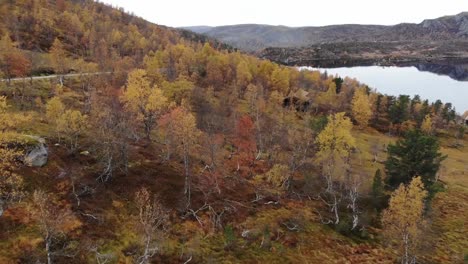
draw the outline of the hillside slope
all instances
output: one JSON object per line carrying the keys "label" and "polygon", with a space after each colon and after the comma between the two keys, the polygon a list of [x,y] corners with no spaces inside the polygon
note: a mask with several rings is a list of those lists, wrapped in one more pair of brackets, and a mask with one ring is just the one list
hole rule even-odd
{"label": "hillside slope", "polygon": [[[142,63],[143,58],[148,52],[157,50],[169,45],[183,42],[192,43],[200,43],[209,42],[215,47],[228,48],[230,47],[208,37],[182,29],[177,29],[151,23],[140,18],[98,2],[88,0],[60,1],[50,0],[37,1],[27,0],[18,1],[2,1],[0,5],[0,36],[5,40],[7,35],[13,41],[15,47],[27,52],[27,56],[31,63],[32,73],[36,74],[53,70],[43,58],[42,54],[49,52],[55,40],[59,40],[63,46],[65,54],[72,59],[82,59],[88,62],[95,62],[101,70],[108,70],[116,68],[119,63],[138,65]],[[6,49],[4,42],[0,49]],[[74,68],[73,64],[68,68]]]}
{"label": "hillside slope", "polygon": [[[392,178],[394,185],[422,175],[428,190],[438,190],[425,221],[411,221],[414,239],[410,253],[423,263],[461,263],[467,254],[465,217],[467,196],[466,165],[468,146],[465,130],[451,104],[438,101],[432,103],[418,96],[387,96],[371,90],[357,80],[288,67],[230,50],[197,35],[155,25],[92,0],[19,0],[0,2],[1,21],[0,58],[1,72],[8,80],[0,82],[0,263],[55,263],[62,264],[107,263],[396,263],[403,257],[401,236],[392,236],[393,225],[381,222],[382,215],[399,216],[398,211],[385,214],[386,198],[396,192],[385,184],[392,176],[386,175],[386,159],[393,143],[414,129],[422,128],[425,132],[412,132],[417,144],[403,160],[405,167],[392,165],[392,171],[406,175],[405,179]],[[34,68],[50,69],[57,78],[29,78]],[[448,155],[437,175],[433,157],[440,157],[438,150]],[[422,196],[401,199],[406,202],[423,204]],[[429,229],[425,229],[419,222],[427,222]],[[409,175],[407,161],[414,170]],[[406,213],[398,221],[406,221]],[[423,170],[429,164],[432,171]]]}

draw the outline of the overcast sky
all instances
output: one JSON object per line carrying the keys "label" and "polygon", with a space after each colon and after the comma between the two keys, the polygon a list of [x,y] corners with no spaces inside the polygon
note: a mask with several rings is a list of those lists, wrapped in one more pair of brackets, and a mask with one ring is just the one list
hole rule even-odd
{"label": "overcast sky", "polygon": [[294,26],[316,26],[351,23],[360,24],[375,24],[390,25],[405,22],[419,23],[424,19],[457,14],[464,11],[468,11],[468,0],[325,0],[232,0],[228,1],[216,0],[103,0],[99,1],[120,7],[152,22],[173,27],[203,25],[214,26],[251,23],[262,24]]}

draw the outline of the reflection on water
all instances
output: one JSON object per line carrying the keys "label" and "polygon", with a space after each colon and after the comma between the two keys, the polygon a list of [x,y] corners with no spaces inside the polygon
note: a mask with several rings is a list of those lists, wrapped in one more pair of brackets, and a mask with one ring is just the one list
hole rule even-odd
{"label": "reflection on water", "polygon": [[[399,67],[393,66],[389,67],[373,66],[363,66],[344,68],[322,68],[318,69],[323,72],[325,71],[329,74],[338,75],[344,78],[347,76],[356,79],[381,93],[396,96],[402,94],[413,96],[418,94],[424,99],[428,99],[433,102],[439,99],[445,103],[450,102],[456,109],[458,113],[462,113],[468,109],[468,79],[467,66],[459,65],[452,65],[420,64],[422,65]],[[318,70],[316,68],[310,67],[299,67],[304,68]]]}
{"label": "reflection on water", "polygon": [[460,81],[468,81],[468,64],[460,64],[452,65],[448,64],[444,65],[440,64],[418,64],[414,66],[418,69],[418,70],[430,72],[441,75],[446,75],[452,78],[453,79]]}

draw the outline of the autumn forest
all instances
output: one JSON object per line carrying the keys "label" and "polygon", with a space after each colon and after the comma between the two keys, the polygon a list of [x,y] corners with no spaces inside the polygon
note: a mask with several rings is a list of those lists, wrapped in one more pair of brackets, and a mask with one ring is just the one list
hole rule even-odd
{"label": "autumn forest", "polygon": [[355,79],[281,65],[246,54],[216,40],[184,30],[152,24],[134,15],[92,0],[1,0],[0,8],[0,263],[360,263],[463,263],[467,258],[468,146],[465,123],[449,102],[431,102],[419,96],[392,96],[381,94]]}

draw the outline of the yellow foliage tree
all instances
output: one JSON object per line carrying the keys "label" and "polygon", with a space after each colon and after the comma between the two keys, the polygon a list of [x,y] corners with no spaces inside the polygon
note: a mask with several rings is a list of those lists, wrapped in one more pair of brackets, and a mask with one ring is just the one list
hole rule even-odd
{"label": "yellow foliage tree", "polygon": [[429,114],[427,115],[426,115],[421,125],[421,129],[425,134],[430,135],[433,133],[433,125],[431,116]]}
{"label": "yellow foliage tree", "polygon": [[68,64],[67,53],[64,47],[64,46],[60,40],[56,38],[53,43],[52,47],[50,49],[49,53],[51,61],[52,66],[57,74],[59,75],[60,85],[64,86],[63,85],[63,75],[67,72],[68,68]]}
{"label": "yellow foliage tree", "polygon": [[236,70],[236,74],[237,84],[242,89],[246,89],[244,88],[248,86],[251,81],[253,77],[249,69],[248,65],[246,61],[241,61],[237,66]]}
{"label": "yellow foliage tree", "polygon": [[352,100],[352,115],[359,125],[361,129],[367,126],[370,119],[372,115],[372,111],[370,103],[369,97],[366,92],[365,89],[357,89]]}
{"label": "yellow foliage tree", "polygon": [[54,97],[48,101],[46,105],[46,117],[49,122],[55,122],[63,115],[65,111],[65,107],[59,97]]}
{"label": "yellow foliage tree", "polygon": [[182,53],[176,66],[179,77],[190,78],[195,70],[194,66],[195,64],[195,52],[192,48],[188,46],[184,46]]}
{"label": "yellow foliage tree", "polygon": [[0,217],[3,213],[3,210],[11,203],[20,199],[23,195],[22,189],[23,181],[22,177],[14,172],[17,169],[16,162],[22,153],[9,147],[10,143],[18,141],[18,135],[10,130],[25,120],[25,117],[12,113],[8,112],[9,105],[8,104],[5,96],[0,96]]}
{"label": "yellow foliage tree", "polygon": [[4,96],[0,96],[0,131],[5,132],[6,129],[12,126],[12,123],[13,121],[11,117],[7,115],[7,113],[9,106],[7,102],[7,98]]}
{"label": "yellow foliage tree", "polygon": [[15,49],[15,45],[8,34],[4,34],[0,39],[0,59],[4,59],[2,58],[9,53],[10,53]]}
{"label": "yellow foliage tree", "polygon": [[424,201],[427,196],[427,192],[424,188],[424,185],[420,177],[415,177],[408,186],[401,185],[392,195],[389,202],[389,207],[383,212],[382,221],[385,235],[396,247],[400,253],[401,263],[408,264],[415,263],[416,254],[418,247],[421,243],[421,239],[424,222],[423,216],[424,210]]}
{"label": "yellow foliage tree", "polygon": [[9,204],[18,200],[23,196],[22,188],[23,184],[23,180],[22,177],[14,172],[16,168],[16,162],[17,158],[21,156],[21,153],[18,151],[10,149],[2,144],[0,146],[0,217],[3,213],[3,211]]}
{"label": "yellow foliage tree", "polygon": [[288,179],[290,174],[290,170],[288,166],[283,164],[275,164],[269,171],[263,174],[258,175],[254,177],[254,183],[260,191],[265,191],[271,194],[279,195],[283,193],[283,192],[287,190]]}
{"label": "yellow foliage tree", "polygon": [[191,185],[190,162],[190,155],[194,149],[196,145],[201,134],[201,132],[197,129],[195,116],[191,113],[180,107],[178,107],[171,112],[169,117],[172,121],[172,132],[176,142],[179,142],[178,147],[178,151],[179,155],[183,158],[184,162],[185,176],[185,185],[184,192],[186,196],[187,200],[187,209],[190,205],[191,199]]}
{"label": "yellow foliage tree", "polygon": [[2,78],[7,76],[8,80],[11,78],[11,74],[9,74],[9,72],[7,60],[8,55],[14,53],[16,48],[15,45],[8,34],[6,34],[1,37],[0,38],[0,63],[1,67],[0,70],[3,70],[2,75],[6,75],[5,76],[1,76]]}
{"label": "yellow foliage tree", "polygon": [[290,173],[289,171],[289,167],[285,165],[279,164],[275,164],[265,175],[268,182],[272,184],[274,187],[278,188],[285,187],[286,180],[288,179]]}
{"label": "yellow foliage tree", "polygon": [[64,136],[64,138],[69,142],[68,146],[72,152],[78,147],[78,138],[85,132],[88,125],[88,119],[86,115],[81,114],[81,112],[76,110],[67,110],[59,117],[56,124],[57,126],[57,132]]}
{"label": "yellow foliage tree", "polygon": [[321,92],[318,97],[317,100],[319,104],[325,105],[331,108],[335,108],[337,104],[337,100],[338,98],[336,90],[336,86],[335,82],[330,82],[328,88],[326,92]]}
{"label": "yellow foliage tree", "polygon": [[180,78],[173,82],[169,82],[165,81],[162,84],[162,89],[164,96],[170,100],[170,101],[174,102],[178,105],[181,105],[183,100],[189,100],[191,96],[193,88],[195,87],[194,83],[191,82],[183,78]]}
{"label": "yellow foliage tree", "polygon": [[127,87],[120,100],[125,104],[125,108],[136,116],[137,119],[143,123],[145,132],[147,139],[151,139],[151,132],[156,124],[157,119],[164,113],[168,106],[168,99],[163,95],[163,91],[156,87],[151,87],[149,80],[147,79],[145,70],[138,69],[129,73],[127,83]]}
{"label": "yellow foliage tree", "polygon": [[30,121],[31,117],[30,115],[22,113],[16,113],[8,111],[10,107],[5,96],[0,96],[0,142],[4,141],[8,139],[16,138],[14,131],[19,129],[20,125],[29,121]]}
{"label": "yellow foliage tree", "polygon": [[340,219],[338,211],[339,204],[338,191],[336,187],[336,182],[343,182],[349,164],[348,160],[351,150],[356,147],[355,138],[351,135],[352,123],[350,119],[343,112],[328,116],[328,122],[326,126],[316,138],[316,142],[319,146],[319,150],[316,155],[317,159],[322,165],[322,174],[327,184],[325,192],[329,201],[327,203],[334,215],[333,223],[339,224]]}
{"label": "yellow foliage tree", "polygon": [[162,83],[165,78],[163,74],[163,69],[166,68],[167,54],[162,51],[159,51],[155,52],[151,52],[147,55],[144,58],[144,63],[147,74],[147,77],[150,78],[153,83],[157,83],[158,84]]}
{"label": "yellow foliage tree", "polygon": [[289,91],[290,87],[290,81],[289,70],[286,68],[277,68],[272,72],[271,77],[271,83],[273,90],[280,92],[283,95],[287,95]]}
{"label": "yellow foliage tree", "polygon": [[347,157],[352,149],[356,146],[355,138],[351,134],[351,130],[353,125],[350,119],[346,117],[344,111],[336,114],[328,116],[328,122],[326,126],[320,133],[317,137],[316,142],[319,146],[319,151],[316,156],[320,159],[326,159],[331,155],[329,154],[336,155],[340,157]]}

